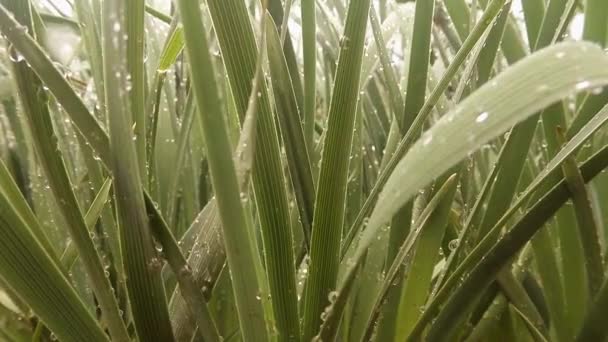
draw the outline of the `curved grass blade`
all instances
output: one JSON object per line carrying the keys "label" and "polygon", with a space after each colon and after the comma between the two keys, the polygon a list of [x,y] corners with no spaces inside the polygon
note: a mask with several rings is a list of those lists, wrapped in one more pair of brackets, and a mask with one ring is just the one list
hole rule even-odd
{"label": "curved grass blade", "polygon": [[[599,236],[599,231],[591,205],[589,194],[575,159],[574,157],[568,157],[562,164],[563,173],[571,195],[577,222],[585,259],[585,265],[587,276],[587,281],[589,288],[589,296],[593,298],[603,283],[604,273],[604,268]],[[560,129],[556,133],[559,142],[563,145],[566,143],[565,133]]]}
{"label": "curved grass blade", "polygon": [[[119,307],[109,280],[105,275],[103,264],[86,226],[63,159],[54,130],[50,112],[47,104],[48,98],[40,80],[30,68],[25,61],[13,58],[13,71],[20,98],[33,146],[44,173],[48,179],[53,196],[60,212],[64,219],[71,237],[78,250],[85,269],[91,281],[91,286],[99,302],[100,307],[104,313],[104,318],[111,332],[112,337],[119,341],[128,341],[128,334],[126,328],[119,314]],[[30,8],[29,1],[21,2],[3,1],[7,5],[12,7],[15,16],[26,25],[19,27],[22,34],[29,37],[25,28],[31,27]],[[15,22],[11,22],[14,18],[1,18],[7,13],[4,7],[0,7],[0,19],[6,23],[20,25]]]}
{"label": "curved grass blade", "polygon": [[310,256],[309,275],[306,286],[303,333],[303,340],[309,340],[316,335],[321,323],[321,314],[328,303],[328,294],[335,289],[340,258],[340,243],[344,219],[349,157],[352,141],[354,124],[357,107],[361,68],[365,34],[370,5],[370,0],[350,1],[338,63],[328,118],[327,134],[323,151],[315,208]]}
{"label": "curved grass blade", "polygon": [[[10,192],[5,192],[5,185],[13,182],[11,178],[6,178],[7,174],[2,172],[0,187],[0,231],[2,235],[0,242],[0,276],[5,283],[18,293],[20,297],[58,338],[67,341],[107,341],[106,335],[85,306],[58,265],[48,254],[33,233],[33,229],[42,228],[30,228],[29,223],[21,217],[19,207],[27,206],[22,197],[10,196]],[[0,159],[0,169],[6,168]]]}
{"label": "curved grass blade", "polygon": [[[421,272],[425,267],[432,271],[435,255],[426,260],[421,259],[422,253],[425,253],[425,244],[442,241],[433,238],[434,234],[440,235],[444,233],[456,188],[458,177],[454,175],[449,177],[433,197],[419,217],[418,222],[403,243],[388,270],[381,289],[376,296],[375,303],[369,315],[366,332],[364,340],[370,339],[373,329],[373,324],[377,320],[382,304],[385,300],[389,290],[402,270],[404,265],[409,265],[410,269],[404,277],[407,277],[402,289],[398,315],[400,324],[396,326],[395,339],[403,340],[409,330],[413,321],[400,319],[416,313],[413,310],[419,311],[420,304],[415,304],[425,300],[428,289],[423,288],[430,286],[430,281],[420,281],[419,276],[424,276]],[[415,255],[410,254],[416,243]],[[416,293],[417,297],[409,297],[409,293]],[[412,307],[412,311],[405,308],[404,304]],[[438,247],[434,249],[438,254]],[[405,301],[411,299],[413,302]]]}
{"label": "curved grass blade", "polygon": [[[586,60],[599,65],[608,64],[608,57],[598,48],[587,43],[574,43],[569,42],[555,45],[539,52],[514,65],[475,92],[447,114],[419,139],[399,163],[384,187],[364,234],[364,241],[368,235],[371,227],[377,229],[411,197],[415,192],[477,147],[491,139],[516,123],[533,114],[534,109],[538,110],[573,91],[581,90],[581,80],[585,80],[583,86],[596,86],[608,83],[608,73],[605,74],[579,61]],[[408,181],[403,182],[403,175],[408,175]],[[517,104],[508,100],[518,98]],[[433,151],[433,158],[429,158],[429,151]],[[537,66],[539,62],[544,65],[541,69]],[[528,73],[531,68],[535,70],[534,74]]]}
{"label": "curved grass blade", "polygon": [[[460,265],[459,269],[471,268],[470,272],[458,286],[442,308],[432,326],[426,338],[430,341],[441,341],[450,336],[465,314],[470,310],[472,294],[476,294],[487,287],[498,273],[509,261],[532,237],[544,224],[566,201],[571,196],[565,180],[563,179],[541,199],[506,233],[493,246],[490,239],[483,239]],[[586,183],[608,166],[608,147],[605,147],[582,165],[580,170]],[[416,330],[409,336],[408,340],[415,340],[422,331]],[[503,226],[497,224],[493,229],[499,229]],[[431,308],[427,307],[429,313]]]}
{"label": "curved grass blade", "polygon": [[342,245],[342,257],[345,255],[364,220],[369,214],[376,202],[378,195],[399,161],[405,154],[419,135],[433,108],[446,89],[469,54],[499,11],[505,0],[493,0],[484,13],[482,17],[471,33],[467,38],[447,69],[439,82],[431,93],[412,124],[410,128],[398,145],[393,155],[387,163],[364,203],[358,216],[349,231]]}
{"label": "curved grass blade", "polygon": [[433,211],[425,225],[421,225],[418,240],[410,262],[401,293],[398,315],[398,322],[404,322],[396,327],[396,339],[402,341],[409,333],[420,314],[420,307],[423,306],[431,290],[431,283],[434,267],[438,258],[442,240],[443,240],[453,199],[458,181],[458,177],[454,175],[448,179],[435,196],[438,202],[436,210]]}
{"label": "curved grass blade", "polygon": [[[537,193],[541,185],[545,185],[548,188],[554,187],[559,179],[559,174],[557,174],[557,181],[553,174],[559,172],[560,165],[570,156],[598,129],[608,120],[608,105],[574,137],[565,146],[536,178],[530,184],[518,199],[501,218],[487,234],[497,236],[500,230],[523,205],[529,200],[532,195]],[[430,319],[436,308],[445,298],[448,293],[447,290],[454,286],[458,280],[462,276],[465,269],[463,261],[458,267],[443,284],[441,288],[427,305],[425,312],[418,322],[412,335],[420,334],[424,326]],[[490,244],[488,243],[485,248],[489,248]]]}

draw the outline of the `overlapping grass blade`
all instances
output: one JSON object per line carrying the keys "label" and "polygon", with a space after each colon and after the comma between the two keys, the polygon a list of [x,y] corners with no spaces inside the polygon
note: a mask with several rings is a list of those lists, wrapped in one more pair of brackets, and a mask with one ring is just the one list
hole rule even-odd
{"label": "overlapping grass blade", "polygon": [[313,137],[314,133],[314,125],[316,113],[316,75],[317,65],[316,16],[316,8],[314,0],[302,1],[301,7],[303,54],[304,98],[302,112],[304,134],[308,148],[312,148]]}
{"label": "overlapping grass blade", "polygon": [[[608,107],[606,107],[582,130],[572,139],[564,147],[526,189],[518,199],[500,219],[488,233],[488,235],[496,236],[500,230],[523,205],[529,200],[531,196],[537,193],[541,185],[546,185],[549,189],[558,183],[559,177],[549,177],[550,174],[559,172],[560,165],[580,147],[600,126],[608,120]],[[463,261],[444,283],[442,287],[428,304],[425,312],[416,325],[414,336],[420,333],[425,324],[429,321],[431,316],[438,305],[445,299],[449,289],[456,284],[457,280],[461,277],[468,266]],[[489,249],[494,239],[484,239],[485,243],[485,249],[479,252],[481,254]],[[469,255],[468,260],[474,260]]]}
{"label": "overlapping grass blade", "polygon": [[[88,275],[91,280],[93,289],[98,298],[100,306],[105,314],[104,316],[113,337],[120,341],[128,340],[127,330],[120,316],[117,301],[113,294],[111,284],[105,276],[102,262],[89,233],[72,187],[62,156],[58,151],[58,147],[47,102],[48,98],[40,81],[24,60],[16,59],[13,63],[13,71],[30,134],[33,139],[32,143],[39,161],[49,182],[52,192],[61,214],[64,218],[69,232],[78,250]],[[31,31],[30,2],[17,2],[5,1],[4,3],[12,8],[17,20],[21,20],[24,26],[21,26],[12,19],[4,7],[0,8],[1,15],[0,19],[6,27],[12,27],[11,32],[29,37],[26,31],[27,26]]]}
{"label": "overlapping grass blade", "polygon": [[310,236],[314,206],[315,191],[309,155],[302,126],[300,120],[300,113],[298,109],[296,99],[286,61],[283,55],[279,35],[272,19],[267,19],[267,41],[269,64],[278,116],[284,143],[286,148],[289,169],[306,239],[306,243],[310,244]]}
{"label": "overlapping grass blade", "polygon": [[[488,286],[496,275],[509,261],[511,257],[521,249],[544,224],[566,201],[571,196],[564,179],[554,187],[540,200],[506,233],[493,246],[489,239],[485,239],[468,255],[459,268],[471,268],[470,272],[460,284],[456,287],[455,291],[449,298],[434,322],[426,338],[430,341],[439,341],[451,336],[458,323],[469,310],[471,302],[470,297]],[[608,146],[601,150],[581,166],[581,172],[586,183],[608,166]],[[416,330],[410,335],[409,340],[415,340],[422,331]]]}
{"label": "overlapping grass blade", "polygon": [[124,2],[110,0],[103,3],[104,20],[102,26],[103,37],[105,96],[110,139],[110,149],[112,153],[109,165],[114,178],[114,190],[121,236],[121,245],[128,292],[136,330],[139,338],[143,340],[156,340],[172,341],[173,337],[160,273],[162,264],[154,247],[153,240],[149,230],[141,179],[146,175],[140,175],[136,149],[131,129],[132,122],[129,111],[131,107],[128,92],[129,82],[128,70],[126,66],[127,48],[124,38],[127,13]]}
{"label": "overlapping grass blade", "polygon": [[[568,157],[562,165],[562,170],[572,198],[585,259],[586,272],[590,298],[594,298],[604,280],[604,269],[602,255],[602,249],[600,245],[598,226],[591,206],[589,194],[579,170],[575,157]],[[556,133],[562,145],[566,143],[566,139],[563,130],[558,130]]]}
{"label": "overlapping grass blade", "polygon": [[140,177],[145,179],[147,174],[146,143],[146,118],[145,105],[146,91],[144,62],[145,64],[144,47],[145,43],[144,24],[145,0],[131,0],[126,3],[126,17],[130,18],[125,22],[126,26],[124,30],[127,42],[126,52],[127,56],[127,90],[129,94],[129,100],[134,128],[135,143]]}
{"label": "overlapping grass blade", "polygon": [[78,296],[57,263],[49,255],[33,232],[42,228],[30,227],[31,222],[21,216],[20,209],[27,205],[23,199],[13,193],[10,188],[16,186],[6,171],[6,166],[0,160],[0,179],[0,229],[2,233],[0,253],[0,273],[4,282],[18,293],[20,297],[58,338],[67,341],[106,341],[107,337],[100,326],[95,320]]}
{"label": "overlapping grass blade", "polygon": [[605,339],[608,334],[608,327],[605,323],[605,319],[608,306],[608,280],[605,280],[586,316],[582,326],[576,337],[576,342],[593,341],[599,341]]}
{"label": "overlapping grass blade", "polygon": [[200,39],[201,32],[205,32],[197,4],[184,0],[179,2],[179,7],[182,18],[188,56],[194,62],[191,66],[191,74],[200,117],[204,131],[204,136],[212,179],[216,193],[218,208],[222,222],[225,249],[232,277],[241,333],[244,339],[254,341],[265,341],[267,335],[261,303],[257,298],[259,289],[259,281],[256,274],[256,268],[253,264],[255,241],[250,240],[244,211],[240,197],[241,191],[238,184],[234,163],[230,158],[224,157],[231,154],[230,144],[225,128],[221,109],[217,87],[213,78],[205,77],[213,73],[213,68],[209,54],[206,39]]}
{"label": "overlapping grass blade", "polygon": [[[486,142],[515,123],[532,114],[531,110],[543,107],[575,90],[579,90],[581,79],[585,80],[584,86],[595,86],[604,84],[608,81],[607,76],[582,64],[572,65],[575,60],[587,59],[599,65],[608,63],[608,59],[597,47],[584,43],[562,43],[551,47],[531,56],[516,64],[487,84],[480,88],[445,116],[419,139],[405,157],[401,160],[384,187],[377,205],[369,220],[365,235],[369,232],[370,227],[377,228],[406,201],[424,184],[428,184],[431,180],[481,144]],[[416,187],[403,183],[402,175],[409,173],[414,165],[423,167],[408,175],[408,180],[416,183]],[[423,151],[441,151],[441,156],[435,152],[436,162],[432,162]],[[501,96],[489,97],[487,93],[493,93],[500,89]],[[518,100],[517,107],[507,99],[517,96]],[[534,64],[543,59],[544,63],[542,70]],[[528,74],[527,70],[532,66],[536,69],[534,74]],[[478,127],[475,131],[468,132],[464,127]],[[458,133],[462,135],[462,139],[451,140]],[[543,85],[552,84],[550,93]],[[464,130],[456,129],[457,123],[461,123]],[[424,163],[418,162],[417,158],[425,158]],[[449,140],[450,148],[444,147]],[[455,146],[455,141],[459,141],[458,147]],[[514,84],[520,85],[516,90]],[[556,69],[562,72],[556,74]],[[523,74],[529,75],[523,78]]]}
{"label": "overlapping grass blade", "polygon": [[357,105],[364,40],[370,6],[370,0],[350,2],[343,36],[341,40],[342,44],[338,61],[336,75],[329,112],[327,132],[321,164],[317,196],[315,202],[315,208],[310,256],[309,277],[307,281],[304,301],[305,305],[303,329],[303,339],[308,340],[317,334],[321,321],[321,314],[328,303],[328,294],[335,289],[340,256],[340,243],[345,209],[343,204],[345,200],[349,157],[352,141],[355,116]]}
{"label": "overlapping grass blade", "polygon": [[[299,325],[297,315],[297,300],[292,294],[296,293],[295,278],[295,264],[292,243],[291,225],[289,221],[287,195],[281,161],[278,136],[265,82],[261,80],[260,86],[257,93],[258,109],[253,171],[252,178],[265,252],[265,259],[274,315],[281,338],[289,338],[298,336]],[[256,69],[257,48],[246,7],[242,1],[234,0],[208,0],[208,5],[224,61],[239,117],[243,120],[246,112],[253,87],[252,83]]]}
{"label": "overlapping grass blade", "polygon": [[345,255],[364,220],[369,214],[376,202],[378,195],[396,166],[398,162],[405,154],[419,135],[429,115],[439,99],[445,91],[455,75],[464,62],[466,58],[499,11],[505,0],[493,0],[484,13],[482,17],[471,33],[467,38],[440,80],[427,99],[408,131],[400,142],[391,158],[386,164],[369,194],[358,215],[343,243],[342,248],[342,256]]}
{"label": "overlapping grass blade", "polygon": [[197,323],[199,332],[205,341],[218,342],[222,340],[218,332],[202,292],[197,286],[192,275],[192,270],[188,264],[169,228],[156,208],[156,204],[146,197],[146,206],[149,212],[156,212],[156,214],[151,216],[150,222],[151,230],[157,241],[161,244],[165,256],[169,264],[176,276],[182,295]]}

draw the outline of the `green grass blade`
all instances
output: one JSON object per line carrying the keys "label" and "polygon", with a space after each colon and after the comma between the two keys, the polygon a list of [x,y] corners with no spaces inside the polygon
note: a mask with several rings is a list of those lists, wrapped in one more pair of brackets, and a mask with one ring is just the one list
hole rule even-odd
{"label": "green grass blade", "polygon": [[339,57],[328,119],[327,135],[324,146],[314,215],[309,274],[306,287],[303,333],[303,339],[308,340],[317,334],[321,323],[321,314],[328,301],[328,293],[335,289],[340,258],[340,242],[345,209],[343,204],[346,197],[346,186],[348,174],[348,157],[351,147],[358,95],[365,34],[370,6],[370,0],[363,0],[350,3]]}
{"label": "green grass blade", "polygon": [[256,73],[256,60],[258,56],[254,34],[245,4],[239,0],[208,0],[209,9],[214,25],[239,117],[243,121],[248,108],[251,94],[259,95],[255,141],[255,147],[252,180],[265,252],[265,260],[275,319],[280,338],[290,338],[298,335],[299,326],[297,316],[297,298],[292,295],[296,292],[295,265],[291,227],[289,220],[288,205],[284,176],[282,168],[277,130],[265,82],[262,77],[257,92],[252,92],[253,87],[252,82]]}
{"label": "green grass blade", "polygon": [[[27,206],[23,199],[13,194],[5,185],[13,183],[6,172],[1,172],[0,177],[0,230],[3,237],[0,241],[0,278],[19,294],[20,298],[28,304],[34,312],[57,337],[66,341],[106,341],[107,337],[101,328],[84,305],[57,264],[48,254],[33,233],[33,229],[42,228],[30,228],[29,223],[21,217],[19,207]],[[6,170],[5,164],[0,161],[0,169]]]}
{"label": "green grass blade", "polygon": [[[105,276],[102,262],[86,226],[70,181],[57,141],[47,103],[47,96],[40,81],[24,60],[15,59],[13,63],[13,71],[30,134],[33,139],[33,145],[44,173],[48,179],[53,196],[64,219],[68,230],[78,250],[88,275],[91,280],[93,291],[97,296],[106,321],[113,337],[120,341],[128,341],[127,329],[119,315],[118,304],[113,294],[111,284]],[[14,15],[27,25],[21,27],[22,34],[27,35],[25,27],[31,27],[29,12],[29,2],[13,3],[6,1],[4,3],[10,6],[15,10]],[[19,25],[9,21],[13,18],[4,18],[6,23]],[[7,15],[6,10],[1,6],[2,14]]]}
{"label": "green grass blade", "polygon": [[383,186],[401,158],[419,135],[433,108],[446,89],[469,54],[499,11],[505,0],[494,0],[488,7],[480,20],[471,33],[467,38],[439,82],[435,87],[424,104],[405,136],[400,142],[396,150],[391,158],[387,163],[361,209],[360,213],[349,231],[349,235],[346,237],[342,247],[342,256],[346,253],[355,236],[359,232],[359,228],[372,209]]}
{"label": "green grass blade", "polygon": [[104,73],[106,105],[110,136],[110,147],[112,154],[109,165],[113,173],[116,204],[121,235],[121,243],[128,294],[130,301],[136,330],[139,338],[143,340],[157,340],[172,341],[173,339],[160,271],[162,265],[157,255],[149,229],[137,157],[131,129],[132,123],[129,112],[130,106],[128,94],[123,90],[128,89],[128,71],[126,67],[127,47],[124,38],[127,12],[123,1],[104,1],[103,6],[104,19],[103,26]]}
{"label": "green grass blade", "polygon": [[525,24],[526,31],[530,47],[534,47],[534,45],[538,38],[542,23],[542,19],[545,15],[546,1],[542,0],[530,0],[522,2],[522,8],[524,16]]}
{"label": "green grass blade", "polygon": [[[523,60],[496,77],[493,81],[480,88],[445,116],[419,139],[399,164],[387,182],[367,226],[365,235],[369,234],[370,226],[376,229],[398,210],[401,205],[409,200],[416,190],[424,186],[475,148],[486,142],[512,125],[532,114],[534,109],[540,109],[570,92],[581,89],[580,79],[585,79],[584,86],[590,86],[594,83],[603,84],[608,80],[605,75],[591,69],[586,69],[584,64],[572,65],[573,61],[588,58],[599,64],[608,63],[605,55],[597,48],[584,43],[562,43],[546,49]],[[432,151],[437,164],[431,162],[427,151]],[[552,84],[550,94],[542,86],[547,84]],[[408,182],[404,183],[401,175],[408,174]],[[527,73],[530,68],[535,68],[534,76]],[[479,127],[476,131],[470,131],[465,127]],[[538,68],[537,61],[543,61],[543,68]],[[462,135],[453,141],[453,134]],[[517,98],[517,103],[507,100]],[[526,74],[530,75],[524,79],[520,77]],[[460,129],[456,122],[463,124]],[[450,148],[444,145],[449,141]],[[456,140],[461,146],[456,147]],[[410,181],[416,183],[409,186]],[[423,163],[418,158],[425,159]],[[418,167],[422,165],[424,169]]]}
{"label": "green grass blade", "polygon": [[[420,263],[420,255],[421,251],[418,246],[425,243],[421,241],[431,242],[432,233],[440,233],[444,232],[456,187],[458,183],[455,175],[448,178],[446,181],[429,202],[425,209],[420,215],[416,224],[417,229],[412,230],[400,248],[391,264],[380,290],[375,297],[375,302],[369,314],[366,331],[366,339],[371,336],[373,329],[373,325],[380,313],[380,309],[387,297],[404,264],[410,265],[412,271],[408,270],[406,275],[407,279],[404,283],[404,287],[399,290],[411,292],[413,290],[412,284],[416,283],[416,278],[411,278],[420,275],[419,271],[425,266]],[[403,337],[403,332],[409,329],[402,324],[412,324],[410,321],[406,321],[401,319],[406,313],[406,309],[401,309],[399,304],[399,318],[398,322],[402,322],[393,333],[396,338]],[[413,301],[423,301],[427,296],[421,296]],[[414,252],[417,256],[411,254],[415,244],[418,244]],[[416,285],[423,287],[425,286],[424,282],[418,282]],[[418,312],[420,306],[415,306]],[[403,293],[398,293],[404,298]],[[417,272],[412,268],[418,268]],[[398,295],[395,299],[401,298]],[[434,250],[438,251],[438,247]]]}
{"label": "green grass blade", "polygon": [[[591,204],[589,194],[579,170],[575,157],[568,157],[562,165],[562,170],[569,189],[571,193],[583,250],[585,258],[585,264],[589,289],[589,295],[592,299],[596,294],[602,284],[604,277],[604,268],[599,236],[599,230]],[[561,129],[557,131],[558,139],[562,145],[566,143],[564,133]]]}
{"label": "green grass blade", "polygon": [[421,314],[420,308],[424,305],[431,289],[431,281],[434,267],[438,258],[442,240],[443,240],[447,224],[448,217],[458,181],[458,177],[453,176],[445,183],[435,196],[442,195],[440,203],[428,222],[425,222],[428,226],[421,226],[421,232],[412,255],[411,256],[411,262],[402,288],[399,306],[398,322],[404,322],[398,325],[395,337],[398,340],[403,340],[408,335],[417,319]]}
{"label": "green grass blade", "polygon": [[600,341],[605,339],[608,334],[608,327],[605,323],[605,318],[607,313],[608,303],[608,280],[605,280],[586,316],[582,326],[576,337],[576,342],[595,341]]}
{"label": "green grass blade", "polygon": [[19,52],[49,89],[49,90],[70,116],[76,126],[87,139],[98,155],[104,160],[110,160],[109,145],[108,137],[94,117],[90,113],[85,105],[51,60],[48,57],[34,39],[23,30],[19,23],[13,19],[7,10],[3,7],[0,11],[0,29],[14,47]]}
{"label": "green grass blade", "polygon": [[304,133],[299,119],[300,117],[288,67],[281,46],[279,34],[272,20],[267,18],[267,43],[269,63],[278,117],[286,149],[291,177],[306,239],[306,243],[309,244],[314,206],[315,191],[308,150],[306,146]]}
{"label": "green grass blade", "polygon": [[145,41],[144,26],[145,0],[131,0],[126,3],[126,17],[129,18],[126,22],[126,27],[124,31],[126,35],[127,45],[127,69],[128,75],[127,82],[127,90],[129,93],[129,99],[133,123],[135,127],[134,131],[136,151],[139,163],[138,162],[140,176],[145,179],[147,174],[146,157],[146,118],[145,105],[146,91],[144,62],[145,64],[144,47]]}
{"label": "green grass blade", "polygon": [[13,206],[15,211],[32,231],[32,232],[51,259],[55,262],[56,265],[59,265],[59,258],[57,252],[53,247],[45,231],[41,228],[35,215],[32,211],[15,182],[11,181],[11,176],[9,171],[2,162],[0,165],[0,187],[5,194],[5,196],[12,199]]}
{"label": "green grass blade", "polygon": [[427,85],[427,78],[430,54],[431,29],[433,21],[433,17],[435,4],[435,0],[428,0],[424,1],[416,1],[416,5],[412,37],[407,86],[405,97],[404,112],[398,116],[400,124],[401,132],[403,135],[409,130],[425,101],[425,97]]}
{"label": "green grass blade", "polygon": [[314,135],[314,124],[316,113],[316,70],[317,66],[316,15],[315,0],[302,1],[301,7],[303,56],[304,94],[304,105],[302,113],[304,133],[308,148],[312,148],[312,144]]}
{"label": "green grass blade", "polygon": [[[544,224],[566,201],[570,196],[566,182],[563,180],[554,187],[538,202],[506,233],[494,244],[485,239],[468,255],[459,268],[472,268],[470,272],[456,288],[454,293],[449,298],[434,322],[427,338],[430,342],[443,340],[451,335],[458,323],[469,310],[471,303],[470,299],[489,285],[496,275],[509,261],[511,257],[521,249]],[[582,166],[581,171],[586,183],[608,166],[608,147],[605,147]],[[416,330],[408,339],[414,341],[421,331]],[[427,311],[432,309],[427,306]]]}
{"label": "green grass blade", "polygon": [[146,197],[146,206],[148,211],[155,214],[150,216],[150,224],[151,230],[157,240],[162,245],[164,254],[169,264],[176,276],[182,295],[197,323],[199,332],[205,341],[214,342],[222,341],[222,339],[218,332],[202,292],[197,286],[192,275],[192,270],[188,264],[169,228],[156,208],[156,204],[151,201],[149,197]]}
{"label": "green grass blade", "polygon": [[[185,236],[179,241],[183,251],[187,251],[196,246],[201,246],[202,252],[189,253],[188,262],[192,269],[194,280],[197,284],[202,284],[201,290],[207,301],[210,297],[226,261],[226,256],[221,232],[222,228],[217,208],[217,203],[213,198],[205,207],[193,222],[189,230],[195,232],[196,236],[188,243],[184,240]],[[190,341],[193,337],[196,322],[192,315],[178,288],[177,287],[172,296],[170,304],[170,310],[175,336],[177,341]]]}
{"label": "green grass blade", "polygon": [[[104,183],[94,199],[86,214],[84,219],[87,227],[90,231],[98,221],[109,197],[112,182],[109,177]],[[69,271],[78,257],[78,251],[73,243],[69,243],[66,247],[61,257],[61,264]]]}
{"label": "green grass blade", "polygon": [[178,3],[183,22],[186,44],[186,50],[191,61],[197,61],[191,65],[191,75],[200,117],[204,131],[204,138],[208,156],[212,180],[216,193],[218,208],[222,223],[225,248],[229,266],[231,271],[241,333],[244,339],[254,341],[265,341],[267,335],[261,303],[256,298],[259,287],[259,281],[256,274],[256,269],[252,262],[255,245],[255,241],[249,241],[245,213],[241,203],[239,186],[233,160],[224,156],[232,154],[230,144],[221,113],[218,90],[214,80],[205,75],[213,75],[213,68],[207,45],[206,39],[200,39],[201,32],[205,32],[199,13],[198,4],[183,0]]}

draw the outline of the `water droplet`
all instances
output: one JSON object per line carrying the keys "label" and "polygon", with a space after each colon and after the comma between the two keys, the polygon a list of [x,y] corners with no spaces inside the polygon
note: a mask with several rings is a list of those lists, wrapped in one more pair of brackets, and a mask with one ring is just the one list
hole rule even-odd
{"label": "water droplet", "polygon": [[590,87],[591,83],[592,82],[586,81],[582,81],[578,83],[577,83],[575,87],[577,91],[578,90],[582,90]]}
{"label": "water droplet", "polygon": [[482,123],[483,122],[488,118],[489,114],[488,112],[481,112],[477,117],[475,121],[478,123]]}
{"label": "water droplet", "polygon": [[429,144],[433,139],[433,138],[432,134],[428,133],[426,133],[423,135],[422,142],[423,146],[425,146]]}
{"label": "water droplet", "polygon": [[451,250],[449,251],[453,251],[458,247],[459,241],[458,239],[452,239],[448,244],[448,248]]}

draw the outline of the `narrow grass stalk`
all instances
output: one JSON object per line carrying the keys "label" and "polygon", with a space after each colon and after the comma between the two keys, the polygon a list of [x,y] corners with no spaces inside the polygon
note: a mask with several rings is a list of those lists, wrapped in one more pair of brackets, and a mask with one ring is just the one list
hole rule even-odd
{"label": "narrow grass stalk", "polygon": [[172,341],[173,337],[160,273],[162,264],[155,249],[148,225],[137,156],[131,129],[132,123],[129,113],[130,107],[128,92],[128,70],[125,66],[127,51],[126,42],[122,39],[125,33],[126,15],[125,4],[120,1],[109,0],[104,2],[103,38],[105,95],[110,137],[110,148],[113,156],[109,159],[114,181],[115,196],[121,235],[121,243],[128,293],[133,313],[133,317],[138,337],[143,340],[157,340]]}
{"label": "narrow grass stalk", "polygon": [[250,240],[244,211],[240,197],[241,190],[238,185],[234,164],[231,158],[224,157],[232,154],[226,131],[215,80],[204,75],[213,75],[213,68],[207,45],[206,39],[200,39],[200,33],[205,31],[199,14],[200,10],[197,4],[186,0],[182,0],[178,2],[184,28],[186,51],[192,62],[191,73],[200,119],[202,124],[212,180],[216,193],[219,213],[221,218],[227,258],[232,277],[237,310],[243,339],[254,341],[266,341],[267,335],[261,302],[255,297],[259,297],[259,281],[255,272],[256,267],[252,264],[255,242]]}
{"label": "narrow grass stalk", "polygon": [[309,340],[318,333],[321,322],[321,314],[328,303],[328,294],[335,289],[340,258],[340,242],[345,209],[343,204],[346,197],[347,172],[357,105],[364,40],[370,6],[370,0],[352,1],[348,11],[336,74],[336,78],[330,106],[326,141],[324,146],[314,213],[309,272],[306,287],[303,333],[303,340]]}

